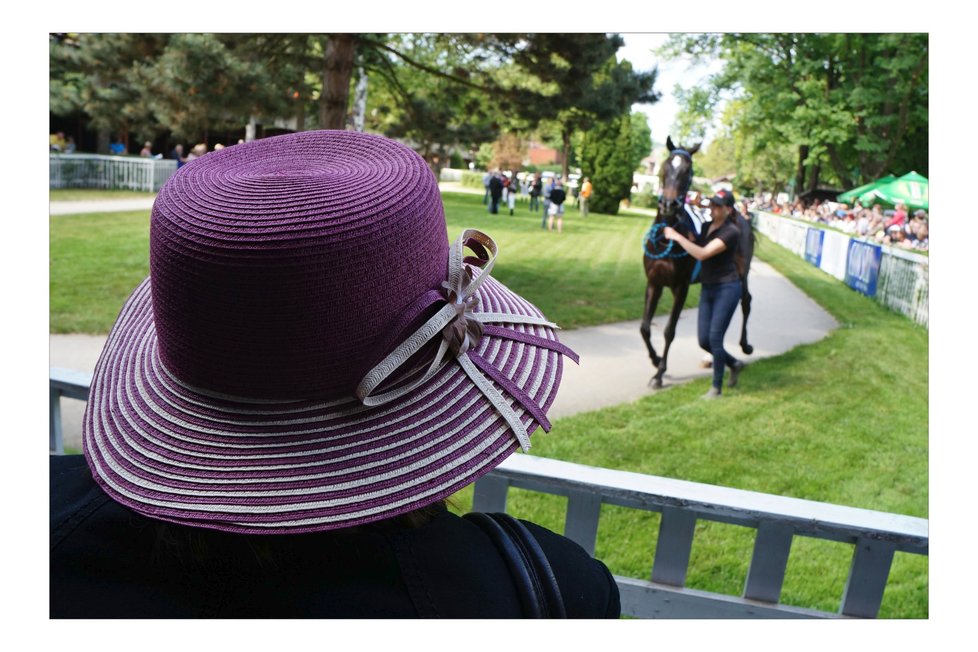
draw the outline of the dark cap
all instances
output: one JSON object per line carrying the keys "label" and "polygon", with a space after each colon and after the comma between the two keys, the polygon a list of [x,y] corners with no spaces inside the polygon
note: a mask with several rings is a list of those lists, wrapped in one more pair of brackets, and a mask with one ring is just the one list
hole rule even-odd
{"label": "dark cap", "polygon": [[720,189],[714,196],[709,199],[709,203],[722,206],[734,207],[735,203],[733,194],[731,191]]}

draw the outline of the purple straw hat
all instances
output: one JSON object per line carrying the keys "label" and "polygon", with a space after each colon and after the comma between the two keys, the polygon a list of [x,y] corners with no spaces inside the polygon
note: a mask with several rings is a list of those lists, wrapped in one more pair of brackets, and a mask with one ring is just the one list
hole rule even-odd
{"label": "purple straw hat", "polygon": [[386,138],[344,131],[319,131],[269,138],[209,153],[180,168],[161,189],[151,213],[149,277],[131,294],[111,332],[95,370],[83,426],[84,453],[97,481],[113,499],[151,518],[232,532],[274,534],[329,530],[389,518],[446,497],[490,471],[519,447],[529,448],[529,435],[539,426],[550,429],[546,416],[560,381],[563,355],[577,357],[557,341],[556,328],[538,309],[490,277],[498,248],[489,236],[469,229],[450,246],[437,183],[423,159],[410,149]]}

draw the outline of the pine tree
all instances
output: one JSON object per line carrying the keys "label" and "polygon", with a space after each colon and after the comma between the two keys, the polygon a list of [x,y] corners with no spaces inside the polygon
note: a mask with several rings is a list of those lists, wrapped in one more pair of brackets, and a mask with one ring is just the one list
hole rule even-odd
{"label": "pine tree", "polygon": [[581,164],[583,174],[591,179],[593,190],[590,206],[595,213],[617,214],[621,200],[629,198],[635,166],[634,159],[637,149],[634,145],[634,132],[630,115],[626,114],[610,122],[598,124],[586,133],[582,141]]}

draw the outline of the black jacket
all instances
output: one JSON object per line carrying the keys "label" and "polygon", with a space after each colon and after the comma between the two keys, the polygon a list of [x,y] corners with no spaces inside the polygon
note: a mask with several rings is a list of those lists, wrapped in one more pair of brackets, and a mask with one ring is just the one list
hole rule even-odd
{"label": "black jacket", "polygon": [[[215,617],[236,618],[402,618],[425,617],[468,618],[520,618],[521,614],[517,593],[504,562],[487,536],[477,526],[442,508],[421,528],[370,526],[314,534],[245,536],[171,525],[141,516],[109,498],[93,480],[83,456],[51,456],[50,617],[55,618],[175,618]],[[620,612],[618,589],[606,567],[570,540],[531,523],[526,523],[544,550],[556,576],[570,618],[617,618]]]}
{"label": "black jacket", "polygon": [[503,183],[501,179],[497,176],[493,176],[489,184],[489,190],[492,197],[497,198],[501,197],[502,192],[503,188]]}

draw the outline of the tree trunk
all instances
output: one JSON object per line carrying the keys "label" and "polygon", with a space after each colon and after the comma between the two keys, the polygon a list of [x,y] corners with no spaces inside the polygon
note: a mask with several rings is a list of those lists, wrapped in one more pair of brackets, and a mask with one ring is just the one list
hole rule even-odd
{"label": "tree trunk", "polygon": [[807,160],[809,152],[809,146],[800,144],[798,152],[798,165],[796,175],[795,192],[800,194],[805,187],[805,161]]}
{"label": "tree trunk", "polygon": [[305,105],[304,101],[300,97],[298,104],[296,115],[296,131],[301,132],[305,130]]}
{"label": "tree trunk", "polygon": [[358,79],[355,90],[353,118],[354,131],[363,132],[365,124],[365,117],[367,98],[368,78],[366,73],[362,67],[358,69]]}
{"label": "tree trunk", "polygon": [[344,129],[345,125],[349,95],[349,87],[355,60],[357,37],[353,34],[333,34],[328,39],[324,53],[323,88],[320,103],[320,129]]}
{"label": "tree trunk", "polygon": [[97,131],[96,144],[96,152],[99,154],[109,154],[109,147],[111,140],[111,132],[107,129],[100,129]]}
{"label": "tree trunk", "polygon": [[562,177],[565,183],[567,182],[569,175],[569,164],[570,142],[570,131],[566,128],[562,128],[561,132],[562,138]]}
{"label": "tree trunk", "polygon": [[813,167],[810,174],[807,188],[806,189],[806,193],[810,193],[817,189],[820,176],[820,164],[816,163]]}
{"label": "tree trunk", "polygon": [[829,143],[826,147],[830,162],[833,170],[838,177],[844,188],[850,188],[860,184],[854,183],[849,171],[842,160],[837,147]]}

